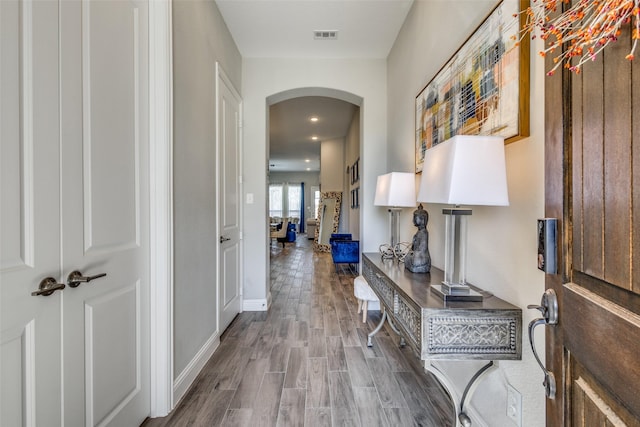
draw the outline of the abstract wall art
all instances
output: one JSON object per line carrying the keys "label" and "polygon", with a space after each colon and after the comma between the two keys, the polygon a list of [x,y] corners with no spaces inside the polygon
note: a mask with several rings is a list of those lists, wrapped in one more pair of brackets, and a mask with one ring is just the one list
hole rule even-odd
{"label": "abstract wall art", "polygon": [[415,172],[421,173],[426,150],[458,134],[473,135],[490,135],[503,136],[507,144],[529,135],[529,41],[527,37],[521,38],[520,31],[524,18],[519,12],[528,7],[529,2],[525,0],[502,0],[451,58],[416,97],[415,136]]}

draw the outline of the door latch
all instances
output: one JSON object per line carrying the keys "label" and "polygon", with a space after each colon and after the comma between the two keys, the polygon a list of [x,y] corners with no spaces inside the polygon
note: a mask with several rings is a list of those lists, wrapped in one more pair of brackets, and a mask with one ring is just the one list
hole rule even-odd
{"label": "door latch", "polygon": [[556,293],[553,289],[547,289],[542,297],[540,305],[528,305],[527,309],[536,309],[540,311],[543,317],[532,320],[529,324],[528,329],[529,340],[535,358],[540,367],[543,371],[545,376],[543,383],[546,397],[550,399],[554,399],[556,394],[556,381],[553,373],[547,370],[537,354],[534,341],[534,330],[537,325],[556,325],[558,322],[558,305]]}

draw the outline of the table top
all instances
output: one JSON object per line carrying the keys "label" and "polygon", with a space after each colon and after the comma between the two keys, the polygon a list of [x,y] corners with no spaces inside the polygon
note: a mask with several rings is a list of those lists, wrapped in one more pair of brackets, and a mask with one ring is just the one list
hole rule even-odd
{"label": "table top", "polygon": [[430,309],[444,308],[449,309],[480,310],[521,310],[520,308],[505,301],[482,289],[470,284],[473,289],[483,295],[483,302],[470,302],[450,301],[446,302],[432,291],[430,285],[440,285],[444,277],[443,271],[432,266],[430,273],[414,273],[405,269],[404,264],[392,259],[383,260],[379,253],[363,253],[363,258],[365,258],[383,274],[395,284],[396,289],[408,299],[414,301],[419,307]]}

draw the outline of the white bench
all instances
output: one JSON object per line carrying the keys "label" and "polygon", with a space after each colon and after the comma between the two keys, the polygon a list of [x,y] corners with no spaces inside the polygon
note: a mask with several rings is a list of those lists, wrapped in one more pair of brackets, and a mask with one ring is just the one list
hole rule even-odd
{"label": "white bench", "polygon": [[358,301],[358,314],[362,311],[363,315],[362,319],[363,323],[366,323],[368,309],[376,310],[380,309],[379,299],[378,298],[369,285],[364,277],[361,275],[354,278],[354,294]]}

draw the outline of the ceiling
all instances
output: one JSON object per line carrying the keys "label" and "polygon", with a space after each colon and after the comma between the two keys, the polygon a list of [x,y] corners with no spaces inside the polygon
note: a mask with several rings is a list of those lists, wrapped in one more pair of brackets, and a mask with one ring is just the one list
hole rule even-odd
{"label": "ceiling", "polygon": [[[414,0],[216,0],[217,5],[242,56],[247,57],[294,58],[386,58]],[[319,141],[344,137],[348,131],[356,106],[340,100],[323,97],[303,97],[286,100],[270,107],[270,166],[270,171],[319,171],[320,146]],[[336,40],[314,39],[315,31],[338,31]],[[320,119],[317,123],[310,122],[309,118],[315,115]],[[313,135],[318,136],[318,141],[310,140]]]}
{"label": "ceiling", "polygon": [[[344,137],[347,133],[355,111],[360,108],[347,102],[333,98],[314,96],[305,96],[284,101],[271,105],[269,112],[269,142],[270,146],[269,165],[269,171],[274,172],[319,171],[320,165],[320,142]],[[311,121],[312,116],[318,118],[316,122]]]}
{"label": "ceiling", "polygon": [[[302,58],[386,58],[414,0],[216,0],[219,9],[240,52],[243,57]],[[314,40],[314,33],[318,30],[338,31],[336,40]]]}

